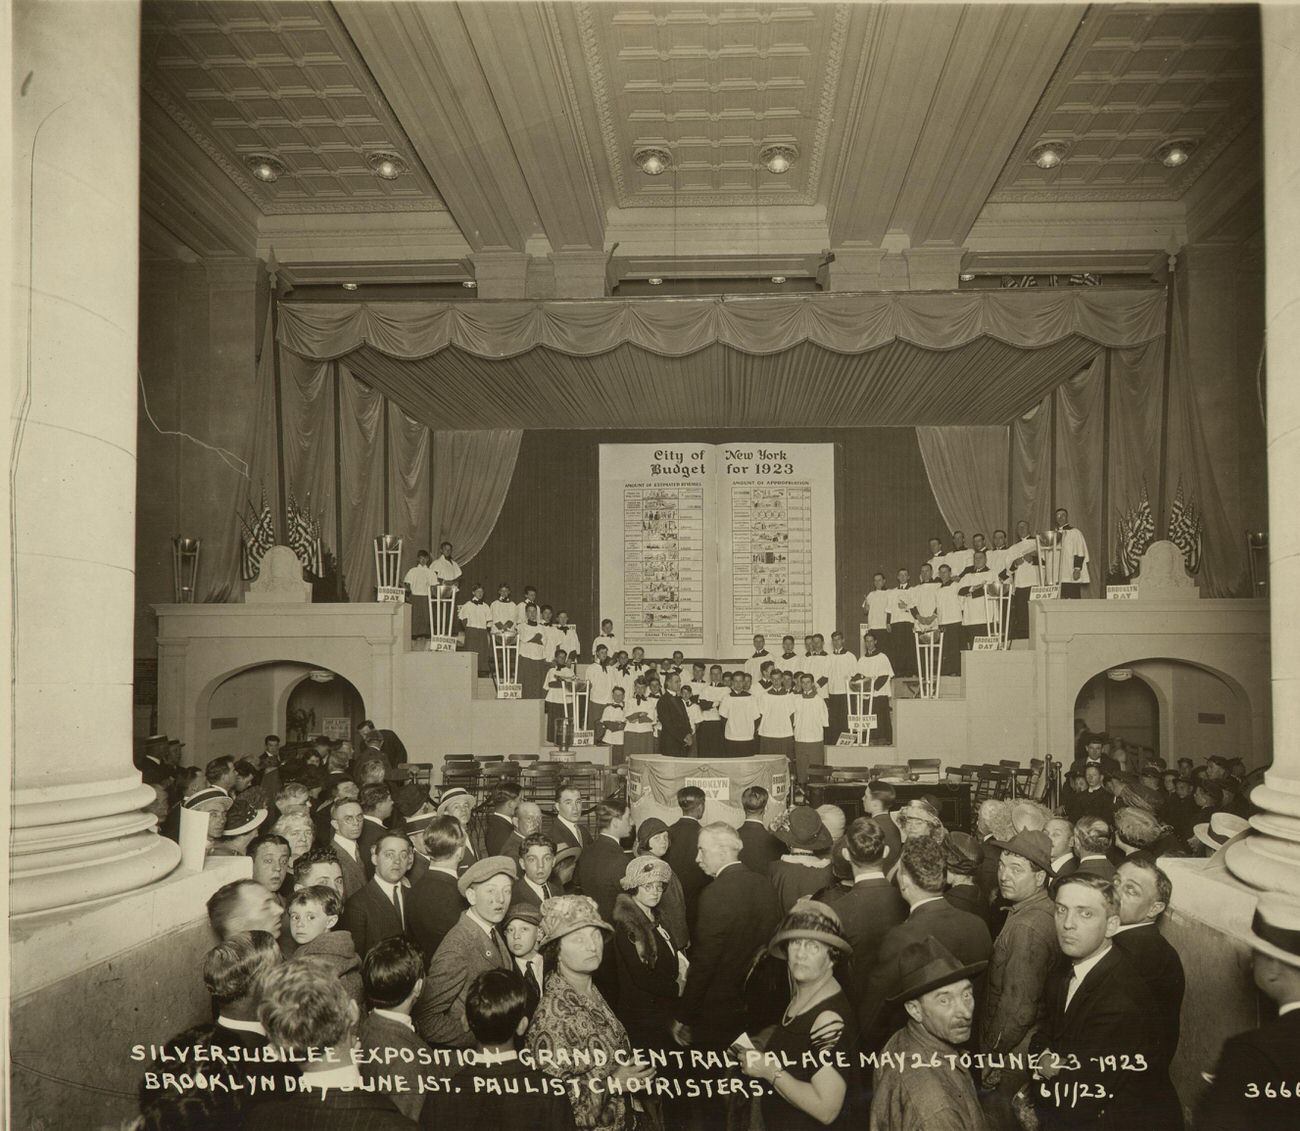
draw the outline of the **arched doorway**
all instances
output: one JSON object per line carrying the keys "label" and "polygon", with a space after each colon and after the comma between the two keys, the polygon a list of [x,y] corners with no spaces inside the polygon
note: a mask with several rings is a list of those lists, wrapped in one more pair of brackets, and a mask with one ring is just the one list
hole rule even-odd
{"label": "arched doorway", "polygon": [[288,691],[281,714],[286,742],[305,741],[319,734],[336,739],[351,739],[365,716],[365,706],[361,695],[349,680],[326,669],[315,669],[302,676]]}
{"label": "arched doorway", "polygon": [[1160,703],[1153,688],[1131,668],[1110,669],[1094,676],[1081,688],[1076,699],[1074,717],[1082,722],[1090,733],[1104,733],[1110,738],[1120,738],[1130,747],[1139,751],[1145,748],[1154,753],[1160,750]]}

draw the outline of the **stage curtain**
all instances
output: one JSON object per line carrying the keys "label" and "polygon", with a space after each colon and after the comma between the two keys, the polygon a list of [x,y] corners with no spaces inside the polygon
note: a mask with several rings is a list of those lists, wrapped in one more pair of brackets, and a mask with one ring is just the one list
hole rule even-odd
{"label": "stage curtain", "polygon": [[1164,296],[1162,291],[1097,288],[954,292],[950,293],[818,294],[666,300],[597,300],[581,302],[282,304],[278,339],[288,350],[320,360],[342,357],[365,344],[386,355],[406,359],[425,357],[451,346],[482,358],[505,359],[541,346],[574,356],[601,354],[628,343],[663,356],[686,356],[717,342],[751,354],[776,353],[805,341],[842,353],[860,353],[899,339],[929,349],[950,349],[987,336],[1017,347],[1038,347],[1077,335],[1104,346],[1134,346],[1159,337],[1164,331]]}
{"label": "stage curtain", "polygon": [[1006,509],[1008,493],[1008,428],[1004,426],[954,427],[917,427],[916,432],[928,479],[949,532],[959,530],[965,534],[968,546],[974,532],[982,532],[991,546],[993,529],[1008,527]]}
{"label": "stage curtain", "polygon": [[1051,393],[1038,404],[1017,418],[1011,426],[1011,508],[1009,538],[1015,540],[1015,525],[1022,520],[1029,523],[1031,531],[1043,531],[1051,525],[1050,441],[1051,399]]}
{"label": "stage curtain", "polygon": [[[384,475],[382,430],[384,399],[379,392],[355,378],[346,365],[339,364],[339,385],[341,468],[343,525],[340,556],[347,591],[353,601],[373,600],[376,581],[374,558],[374,538],[385,531],[383,504]],[[413,555],[404,547],[403,562]]]}
{"label": "stage curtain", "polygon": [[395,404],[389,402],[389,465],[390,531],[404,539],[404,563],[414,563],[415,553],[426,547],[436,556],[438,549],[430,544],[430,430],[421,423],[411,418]]}
{"label": "stage curtain", "polygon": [[[1056,391],[1057,462],[1056,467],[1056,506],[1068,509],[1070,523],[1084,533],[1090,554],[1090,582],[1083,590],[1083,597],[1095,597],[1104,595],[1106,563],[1103,559],[1102,481],[1105,474],[1105,459],[1103,430],[1106,360],[1101,352],[1088,368],[1063,383]],[[1063,560],[1061,579],[1070,580],[1070,565]]]}
{"label": "stage curtain", "polygon": [[[433,474],[431,488],[430,543],[451,541],[455,559],[463,565],[473,559],[486,542],[495,525],[512,479],[523,431],[504,429],[485,431],[437,431],[433,433]],[[546,552],[546,548],[538,545],[538,554]]]}
{"label": "stage curtain", "polygon": [[[334,468],[338,454],[335,449],[334,363],[311,361],[281,350],[281,375],[284,458],[287,494],[292,493],[301,505],[308,507],[320,524],[323,549],[338,556],[340,552],[336,518]],[[288,536],[277,517],[277,540],[283,544]],[[274,511],[277,505],[267,492]]]}
{"label": "stage curtain", "polygon": [[1120,519],[1139,504],[1145,486],[1152,508],[1157,507],[1159,483],[1161,408],[1164,344],[1164,339],[1136,349],[1111,351],[1110,448],[1108,455],[1110,556],[1114,556],[1118,547],[1117,533]]}

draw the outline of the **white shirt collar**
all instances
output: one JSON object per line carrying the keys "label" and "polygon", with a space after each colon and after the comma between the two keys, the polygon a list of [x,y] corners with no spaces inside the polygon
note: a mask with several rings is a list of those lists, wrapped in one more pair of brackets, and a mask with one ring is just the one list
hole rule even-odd
{"label": "white shirt collar", "polygon": [[869,869],[854,876],[854,885],[867,880],[878,879],[885,879],[884,871],[878,869]]}
{"label": "white shirt collar", "polygon": [[1073,854],[1070,850],[1064,854],[1051,860],[1053,872],[1058,872],[1063,864],[1073,858]]}
{"label": "white shirt collar", "polygon": [[353,1090],[362,1088],[362,1079],[357,1064],[349,1060],[339,1066],[317,1072],[302,1072],[299,1088],[323,1089],[346,1089]]}
{"label": "white shirt collar", "polygon": [[359,862],[357,842],[348,839],[336,834],[332,839],[332,844],[340,848],[344,851],[355,861]]}
{"label": "white shirt collar", "polygon": [[565,817],[557,813],[558,820],[565,826],[576,834],[580,831],[577,825]]}
{"label": "white shirt collar", "polygon": [[379,1016],[385,1018],[395,1023],[401,1024],[414,1031],[413,1021],[409,1015],[387,1009],[377,1008],[371,1009],[372,1015]]}
{"label": "white shirt collar", "polygon": [[473,922],[491,938],[494,938],[494,927],[479,916],[473,908],[468,908],[465,913],[466,918]]}
{"label": "white shirt collar", "polygon": [[216,1023],[230,1030],[251,1032],[266,1037],[266,1031],[260,1022],[252,1020],[233,1019],[219,1013]]}
{"label": "white shirt collar", "polygon": [[388,897],[391,902],[393,899],[394,891],[402,886],[400,882],[393,884],[381,879],[377,873],[374,877],[374,881]]}
{"label": "white shirt collar", "polygon": [[931,902],[942,901],[943,895],[931,895],[915,904],[910,908],[909,915],[914,913],[919,908]]}
{"label": "white shirt collar", "polygon": [[1090,958],[1074,962],[1073,966],[1074,980],[1073,978],[1075,992],[1092,969],[1113,949],[1111,943],[1108,939],[1101,950]]}

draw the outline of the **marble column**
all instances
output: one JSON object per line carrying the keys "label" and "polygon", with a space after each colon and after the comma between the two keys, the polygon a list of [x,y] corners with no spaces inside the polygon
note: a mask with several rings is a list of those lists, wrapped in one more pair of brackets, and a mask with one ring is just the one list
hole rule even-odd
{"label": "marble column", "polygon": [[1263,810],[1251,819],[1254,833],[1231,847],[1227,855],[1227,866],[1237,877],[1258,889],[1283,891],[1300,898],[1300,637],[1295,633],[1296,594],[1300,592],[1300,532],[1293,501],[1285,488],[1300,465],[1300,327],[1295,305],[1300,295],[1300,119],[1293,110],[1300,102],[1300,69],[1294,65],[1300,50],[1300,7],[1266,5],[1261,10],[1264,65],[1265,124],[1267,401],[1267,435],[1270,490],[1269,512],[1273,734],[1273,763],[1251,800]]}
{"label": "marble column", "polygon": [[169,874],[179,861],[178,846],[156,835],[154,818],[143,809],[155,796],[132,765],[132,658],[137,386],[139,4],[25,0],[14,6],[13,57],[15,62],[13,263],[15,294],[13,430],[14,740],[11,912],[17,916],[75,906],[140,888]]}

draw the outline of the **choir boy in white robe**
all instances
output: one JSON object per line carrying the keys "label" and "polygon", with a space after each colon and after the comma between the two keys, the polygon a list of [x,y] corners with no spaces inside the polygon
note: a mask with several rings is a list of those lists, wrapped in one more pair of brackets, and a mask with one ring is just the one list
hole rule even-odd
{"label": "choir boy in white robe", "polygon": [[826,663],[828,676],[827,695],[828,720],[826,742],[832,744],[847,727],[847,680],[856,670],[857,657],[855,653],[846,649],[844,633],[837,631],[832,633],[830,654]]}
{"label": "choir boy in white robe", "polygon": [[522,686],[522,697],[528,699],[543,699],[545,695],[544,679],[547,663],[544,643],[545,639],[543,627],[538,620],[538,611],[536,605],[530,603],[525,606],[525,617],[519,628],[519,681]]}
{"label": "choir boy in white robe", "polygon": [[987,608],[985,597],[985,586],[995,578],[987,567],[984,551],[975,552],[973,567],[963,575],[959,584],[959,593],[964,599],[963,620],[963,650],[972,650],[976,637],[988,635]]}
{"label": "choir boy in white robe", "polygon": [[1090,583],[1088,546],[1081,531],[1070,525],[1068,511],[1064,508],[1056,508],[1055,517],[1056,528],[1061,537],[1060,573],[1061,585],[1061,599],[1079,599]]}
{"label": "choir boy in white robe", "polygon": [[490,616],[491,628],[497,631],[508,631],[514,629],[519,623],[518,604],[512,600],[509,585],[501,584],[498,588],[497,599],[493,601],[490,607]]}
{"label": "choir boy in white robe", "polygon": [[791,703],[795,772],[798,780],[806,783],[810,767],[825,764],[824,736],[827,725],[827,701],[820,696],[810,674],[805,672],[799,676],[799,691]]}
{"label": "choir boy in white robe", "polygon": [[941,675],[960,675],[960,654],[963,638],[964,601],[959,591],[959,584],[952,578],[950,566],[943,564],[939,572],[939,587],[936,593],[936,609],[943,638],[941,661]]}
{"label": "choir boy in white robe", "polygon": [[[895,672],[902,677],[915,677],[915,665],[914,623],[911,611],[914,596],[911,592],[910,573],[905,568],[897,571],[897,582],[890,592],[888,650]],[[878,636],[878,647],[881,642]]]}
{"label": "choir boy in white robe", "polygon": [[724,741],[726,757],[741,757],[753,755],[757,748],[755,733],[759,718],[758,703],[749,690],[750,678],[746,672],[738,672],[734,674],[731,694],[723,698],[718,708],[720,716],[725,720]]}
{"label": "choir boy in white robe", "polygon": [[595,661],[584,668],[583,677],[590,683],[590,718],[593,722],[595,744],[600,745],[602,741],[601,721],[604,708],[613,702],[613,690],[619,686],[619,673],[610,660],[606,646],[602,643],[597,643]]}
{"label": "choir boy in white robe", "polygon": [[568,614],[566,610],[558,610],[554,627],[559,636],[560,644],[569,656],[574,663],[581,652],[581,647],[576,626],[569,623]]}
{"label": "choir boy in white robe", "polygon": [[624,730],[624,753],[628,756],[655,753],[654,727],[657,714],[657,703],[647,695],[647,687],[644,680],[638,677],[634,682],[634,694],[624,705],[624,716],[626,723]]}
{"label": "choir boy in white robe", "polygon": [[431,565],[430,551],[422,549],[417,553],[417,564],[409,569],[402,580],[411,606],[411,637],[414,642],[419,642],[416,651],[428,650],[431,632],[428,597],[430,586],[436,583],[437,577]]}
{"label": "choir boy in white robe", "polygon": [[792,715],[794,698],[786,693],[783,681],[775,679],[759,698],[760,717],[758,730],[759,754],[779,754],[789,758],[793,757],[794,747]]}
{"label": "choir boy in white robe", "polygon": [[565,717],[566,682],[574,679],[575,673],[563,648],[556,648],[553,653],[551,667],[546,671],[545,683],[546,691],[544,705],[547,741],[553,743],[558,743],[558,722]]}
{"label": "choir boy in white robe", "polygon": [[612,700],[604,706],[598,720],[597,727],[598,741],[609,747],[611,765],[617,766],[625,763],[624,732],[625,727],[624,692],[622,686],[616,685],[611,690]]}
{"label": "choir boy in white robe", "polygon": [[477,584],[472,587],[470,599],[459,607],[458,616],[464,628],[464,651],[476,653],[476,671],[479,676],[489,675],[492,652],[489,630],[492,621],[491,608],[483,599],[484,591],[482,584]]}
{"label": "choir boy in white robe", "polygon": [[1007,568],[1009,557],[1006,532],[1000,529],[993,531],[992,542],[992,547],[986,551],[986,560],[987,566],[996,579],[1000,579]]}
{"label": "choir boy in white robe", "polygon": [[937,578],[939,567],[947,561],[946,553],[943,549],[941,539],[932,537],[929,541],[929,550],[930,556],[927,563],[930,567],[932,576]]}
{"label": "choir boy in white robe", "polygon": [[953,579],[958,579],[964,571],[973,564],[973,551],[966,547],[964,532],[954,531],[952,535],[952,548],[946,556],[947,563],[951,566]]}
{"label": "choir boy in white robe", "polygon": [[602,644],[606,646],[608,654],[611,658],[615,657],[622,646],[613,630],[613,621],[607,618],[600,621],[600,630],[593,641],[593,655],[597,645]]}
{"label": "choir boy in white robe", "polygon": [[780,657],[781,662],[787,666],[799,656],[795,649],[794,637],[791,635],[787,635],[782,638],[782,653]]}
{"label": "choir boy in white robe", "polygon": [[515,619],[516,623],[520,625],[524,624],[527,619],[526,611],[529,604],[538,605],[536,586],[529,585],[525,587],[522,600],[517,604],[517,613]]}
{"label": "choir boy in white robe", "polygon": [[432,568],[438,581],[442,583],[455,583],[462,577],[462,569],[452,556],[453,548],[451,542],[441,542],[440,547],[440,556],[432,562]]}
{"label": "choir boy in white robe", "polygon": [[744,663],[744,670],[750,674],[752,681],[757,682],[762,678],[762,666],[764,661],[772,659],[771,653],[765,648],[765,639],[763,635],[759,634],[753,637],[753,653]]}
{"label": "choir boy in white robe", "polygon": [[874,688],[874,696],[864,703],[876,717],[876,727],[870,736],[870,745],[892,745],[892,731],[891,702],[893,670],[889,657],[879,650],[875,635],[869,632],[864,638],[864,651],[858,662],[858,675],[851,681],[853,685]]}
{"label": "choir boy in white robe", "polygon": [[890,596],[884,573],[878,572],[872,576],[873,589],[867,594],[862,603],[862,607],[866,614],[868,630],[876,632],[878,639],[888,641]]}
{"label": "choir boy in white robe", "polygon": [[708,682],[702,686],[691,685],[702,713],[696,727],[697,753],[701,756],[721,756],[725,751],[723,733],[723,720],[718,708],[723,697],[730,694],[730,689],[724,685],[721,665],[713,665],[710,669]]}

